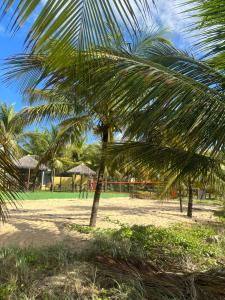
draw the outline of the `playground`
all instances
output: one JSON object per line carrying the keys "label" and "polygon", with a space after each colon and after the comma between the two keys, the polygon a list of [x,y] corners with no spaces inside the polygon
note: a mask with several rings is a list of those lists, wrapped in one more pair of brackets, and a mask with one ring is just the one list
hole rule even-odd
{"label": "playground", "polygon": [[[49,197],[50,193],[30,193],[26,195],[27,200],[21,201],[17,209],[12,207],[9,211],[10,216],[6,223],[0,227],[0,247],[10,245],[23,247],[31,245],[38,246],[52,245],[62,241],[68,242],[76,247],[80,247],[86,241],[87,237],[73,231],[68,230],[68,224],[73,224],[88,225],[89,221],[92,203],[91,195],[90,193],[88,199],[75,199],[74,194],[72,193],[63,194],[59,193],[52,193],[53,200]],[[201,204],[197,203],[194,204],[193,219],[191,220],[186,217],[186,203],[184,203],[184,212],[180,214],[178,200],[163,201],[159,200],[133,199],[121,195],[111,194],[103,194],[100,206],[97,227],[103,228],[116,227],[116,221],[129,224],[145,225],[150,224],[166,227],[180,222],[205,224],[217,220],[213,213],[220,208],[217,203],[212,201],[210,205],[206,203]],[[69,198],[65,199],[66,195]]]}

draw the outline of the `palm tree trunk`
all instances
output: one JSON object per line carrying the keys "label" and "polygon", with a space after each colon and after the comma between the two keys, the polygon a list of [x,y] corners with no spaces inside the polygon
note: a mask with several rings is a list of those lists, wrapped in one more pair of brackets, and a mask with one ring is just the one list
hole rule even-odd
{"label": "palm tree trunk", "polygon": [[51,192],[54,192],[54,186],[55,172],[55,168],[52,169],[51,179],[52,183],[51,181],[52,184],[51,185]]}
{"label": "palm tree trunk", "polygon": [[30,183],[30,175],[31,171],[32,170],[28,169],[28,173],[27,184],[27,191],[29,191]]}
{"label": "palm tree trunk", "polygon": [[103,180],[105,168],[105,151],[107,148],[109,136],[108,131],[108,126],[104,126],[103,128],[102,135],[102,149],[101,158],[98,175],[96,186],[93,203],[90,221],[90,225],[91,227],[95,227],[96,226],[97,216],[99,205],[100,197],[102,189]]}
{"label": "palm tree trunk", "polygon": [[182,193],[181,184],[179,184],[179,196],[180,210],[181,214],[183,211],[183,206]]}
{"label": "palm tree trunk", "polygon": [[193,204],[193,192],[191,179],[189,177],[188,182],[188,205],[187,216],[190,218],[192,218]]}

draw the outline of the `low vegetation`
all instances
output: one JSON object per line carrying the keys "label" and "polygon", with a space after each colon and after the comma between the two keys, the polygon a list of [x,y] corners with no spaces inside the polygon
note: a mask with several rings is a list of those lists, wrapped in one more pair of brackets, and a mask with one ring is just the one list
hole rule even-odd
{"label": "low vegetation", "polygon": [[[121,228],[110,230],[95,229],[74,224],[70,226],[70,230],[76,230],[83,234],[91,234],[93,238],[88,251],[77,253],[73,247],[63,244],[39,249],[35,248],[20,249],[12,248],[0,250],[0,299],[27,299],[92,299],[96,300],[125,299],[151,299],[155,300],[212,299],[224,299],[225,295],[224,285],[225,275],[223,267],[225,256],[225,240],[223,235],[224,230],[219,222],[216,226],[201,226],[197,225],[191,226],[178,225],[165,229],[153,226],[128,226],[117,221],[109,221],[116,223]],[[197,298],[188,298],[191,292],[195,293]]]}

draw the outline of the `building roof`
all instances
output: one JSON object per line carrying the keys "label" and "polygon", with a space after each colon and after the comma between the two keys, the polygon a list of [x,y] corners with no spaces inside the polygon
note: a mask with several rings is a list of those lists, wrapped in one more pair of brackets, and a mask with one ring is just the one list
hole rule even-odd
{"label": "building roof", "polygon": [[[31,155],[27,155],[23,157],[18,160],[15,161],[16,166],[21,169],[36,169],[37,165],[38,165],[38,161],[36,160],[34,156]],[[39,170],[47,170],[47,167],[45,165],[41,164],[39,167]]]}
{"label": "building roof", "polygon": [[89,167],[82,163],[82,164],[71,169],[66,172],[66,173],[70,174],[83,175],[87,175],[92,176],[96,175],[96,172],[89,168]]}

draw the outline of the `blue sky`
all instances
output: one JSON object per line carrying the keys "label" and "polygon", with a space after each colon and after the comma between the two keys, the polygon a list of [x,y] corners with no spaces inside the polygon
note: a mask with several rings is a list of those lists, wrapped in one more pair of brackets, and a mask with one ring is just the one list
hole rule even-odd
{"label": "blue sky", "polygon": [[[154,12],[153,19],[149,25],[149,29],[153,27],[158,26],[168,29],[170,31],[169,36],[173,41],[177,47],[184,49],[188,49],[192,48],[192,40],[188,36],[184,34],[184,28],[186,28],[189,21],[185,19],[184,15],[180,13],[182,8],[179,5],[181,0],[157,0],[158,12]],[[4,61],[7,57],[20,53],[24,51],[24,47],[23,43],[26,35],[27,27],[28,26],[24,26],[22,30],[12,37],[11,33],[7,29],[7,25],[10,19],[5,19],[0,22],[0,62],[1,66],[0,77],[3,73],[2,69]],[[23,101],[22,96],[19,91],[15,83],[8,86],[1,81],[0,82],[0,101],[9,103],[14,104],[17,111],[26,105]]]}

